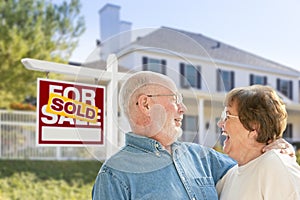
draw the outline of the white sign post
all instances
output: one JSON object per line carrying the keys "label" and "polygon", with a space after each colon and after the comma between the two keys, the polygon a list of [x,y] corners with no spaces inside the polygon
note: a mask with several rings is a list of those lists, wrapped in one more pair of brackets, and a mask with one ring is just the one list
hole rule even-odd
{"label": "white sign post", "polygon": [[109,100],[107,103],[107,127],[110,132],[107,132],[106,137],[107,144],[106,157],[108,157],[115,153],[118,149],[118,143],[114,143],[119,141],[118,140],[118,123],[118,80],[116,75],[118,70],[118,66],[117,57],[114,55],[109,55],[108,59],[107,60],[107,71],[111,72],[111,78],[107,86],[107,95]]}

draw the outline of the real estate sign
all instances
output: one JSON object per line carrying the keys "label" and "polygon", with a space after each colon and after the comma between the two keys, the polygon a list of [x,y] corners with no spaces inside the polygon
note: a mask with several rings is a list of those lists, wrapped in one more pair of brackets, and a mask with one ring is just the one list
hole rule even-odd
{"label": "real estate sign", "polygon": [[87,145],[102,145],[104,140],[104,116],[105,88],[101,86],[84,84],[53,80],[45,79],[38,79],[37,117],[37,145],[58,145],[63,146],[76,145],[80,146]]}

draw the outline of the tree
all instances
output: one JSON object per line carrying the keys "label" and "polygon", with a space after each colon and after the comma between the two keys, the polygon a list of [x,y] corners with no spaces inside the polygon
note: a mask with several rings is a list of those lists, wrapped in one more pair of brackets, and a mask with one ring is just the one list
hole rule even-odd
{"label": "tree", "polygon": [[85,30],[84,18],[80,14],[81,5],[79,0],[64,0],[60,5],[55,4],[48,0],[2,0],[0,3],[0,108],[7,108],[11,102],[19,102],[24,100],[26,96],[36,96],[36,81],[37,77],[44,77],[44,73],[27,70],[19,60],[26,57],[57,62],[66,62],[70,57],[72,52],[78,44],[79,38]]}

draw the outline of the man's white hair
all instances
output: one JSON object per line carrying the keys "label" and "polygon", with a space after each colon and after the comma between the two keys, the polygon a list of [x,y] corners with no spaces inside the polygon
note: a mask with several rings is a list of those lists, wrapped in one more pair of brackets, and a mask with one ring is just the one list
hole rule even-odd
{"label": "man's white hair", "polygon": [[149,71],[141,71],[135,73],[128,78],[123,84],[120,90],[119,97],[119,104],[121,109],[125,114],[128,118],[128,108],[129,104],[135,103],[137,102],[130,102],[131,100],[132,95],[140,88],[148,85],[152,85],[154,84],[163,86],[172,90],[176,89],[176,86],[172,79],[162,74]]}

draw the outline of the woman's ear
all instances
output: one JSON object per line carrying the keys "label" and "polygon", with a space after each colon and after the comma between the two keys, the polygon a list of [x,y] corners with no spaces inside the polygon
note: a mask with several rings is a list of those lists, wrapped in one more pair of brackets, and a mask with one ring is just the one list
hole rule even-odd
{"label": "woman's ear", "polygon": [[257,130],[255,129],[251,130],[253,131],[249,131],[248,136],[248,138],[252,138],[256,140],[258,136]]}
{"label": "woman's ear", "polygon": [[252,130],[249,130],[248,137],[249,139],[250,137],[256,140],[258,136],[258,131],[256,130],[259,130],[259,126],[260,127],[258,123],[251,123],[251,125],[250,125]]}

